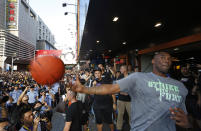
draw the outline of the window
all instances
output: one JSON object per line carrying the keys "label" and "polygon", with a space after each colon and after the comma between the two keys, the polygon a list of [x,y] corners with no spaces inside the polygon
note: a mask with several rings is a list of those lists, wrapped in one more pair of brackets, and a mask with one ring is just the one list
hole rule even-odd
{"label": "window", "polygon": [[34,20],[36,16],[31,10],[30,12],[30,15]]}
{"label": "window", "polygon": [[25,11],[28,12],[29,10],[29,8],[27,4],[22,0],[21,1],[22,5],[25,7]]}

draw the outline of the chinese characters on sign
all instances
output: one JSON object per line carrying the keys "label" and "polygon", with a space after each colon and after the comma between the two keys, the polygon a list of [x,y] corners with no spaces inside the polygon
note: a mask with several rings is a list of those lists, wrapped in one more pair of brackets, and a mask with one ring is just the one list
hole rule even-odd
{"label": "chinese characters on sign", "polygon": [[11,30],[15,29],[13,30],[17,29],[17,12],[18,4],[17,0],[7,0],[7,7],[5,8],[7,8],[6,12],[7,16],[6,14],[7,18],[6,21],[7,25],[7,29],[11,29]]}
{"label": "chinese characters on sign", "polygon": [[61,56],[62,52],[61,50],[37,50],[36,53],[35,57],[36,56],[37,57],[44,56],[51,55],[59,57]]}

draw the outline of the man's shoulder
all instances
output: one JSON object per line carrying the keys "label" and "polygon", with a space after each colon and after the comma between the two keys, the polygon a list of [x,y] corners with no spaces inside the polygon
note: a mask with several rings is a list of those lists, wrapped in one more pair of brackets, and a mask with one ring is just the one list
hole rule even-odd
{"label": "man's shoulder", "polygon": [[68,107],[68,110],[71,112],[77,112],[78,114],[77,110],[78,111],[81,105],[81,102],[78,101],[73,103]]}
{"label": "man's shoulder", "polygon": [[120,81],[126,79],[136,79],[134,80],[138,79],[141,80],[143,78],[148,77],[152,74],[149,73],[139,72],[135,72],[128,75],[128,76],[122,79],[117,80]]}
{"label": "man's shoulder", "polygon": [[22,126],[19,131],[28,131],[26,130],[25,130]]}
{"label": "man's shoulder", "polygon": [[134,72],[128,75],[131,77],[137,77],[135,76],[139,77],[148,76],[152,73],[148,72],[150,73],[140,72]]}
{"label": "man's shoulder", "polygon": [[22,126],[19,131],[29,131],[26,129]]}
{"label": "man's shoulder", "polygon": [[184,85],[181,81],[174,79],[170,77],[169,76],[169,80],[178,85],[180,85],[184,86]]}

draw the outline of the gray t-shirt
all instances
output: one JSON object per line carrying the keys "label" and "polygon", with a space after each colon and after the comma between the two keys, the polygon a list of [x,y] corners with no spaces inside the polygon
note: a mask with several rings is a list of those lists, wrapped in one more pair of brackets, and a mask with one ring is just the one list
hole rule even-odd
{"label": "gray t-shirt", "polygon": [[162,77],[154,74],[155,73],[144,73],[136,72],[121,80],[117,81],[117,83],[120,87],[120,91],[125,92],[129,94],[131,98],[131,131],[176,131],[175,125],[175,121],[171,119],[170,118],[171,114],[169,110],[170,107],[174,108],[176,107],[181,108],[185,112],[187,113],[185,105],[185,99],[188,92],[184,85],[180,82],[176,80],[167,77],[167,78]]}

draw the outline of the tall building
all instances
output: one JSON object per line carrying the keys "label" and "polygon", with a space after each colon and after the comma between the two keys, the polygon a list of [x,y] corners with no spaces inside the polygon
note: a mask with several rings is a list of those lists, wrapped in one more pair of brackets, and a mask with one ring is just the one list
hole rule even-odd
{"label": "tall building", "polygon": [[38,15],[37,20],[37,42],[36,49],[39,50],[50,50],[55,49],[54,44],[55,46],[55,40],[54,36],[51,32],[50,30],[40,17]]}
{"label": "tall building", "polygon": [[5,41],[5,37],[4,33],[3,33],[6,28],[6,17],[5,12],[6,14],[6,7],[5,9],[6,5],[6,0],[0,0],[0,72],[4,67],[4,62],[6,58],[4,57]]}
{"label": "tall building", "polygon": [[5,11],[6,11],[5,8],[6,4],[6,0],[0,0],[0,29],[5,29],[5,25],[6,23],[5,18],[6,20]]}
{"label": "tall building", "polygon": [[[33,59],[35,54],[35,50],[40,49],[55,49],[54,44],[55,42],[54,37],[48,28],[42,20],[34,11],[30,6],[27,0],[0,0],[0,48],[0,66],[3,70],[4,69],[6,64],[10,64],[11,66],[11,61],[14,60],[14,64],[18,65],[18,69],[27,67],[27,66],[32,58]],[[36,45],[45,45],[44,48],[37,48],[38,46]],[[41,29],[41,35],[39,31],[39,30]],[[41,22],[41,27],[40,25]]]}

